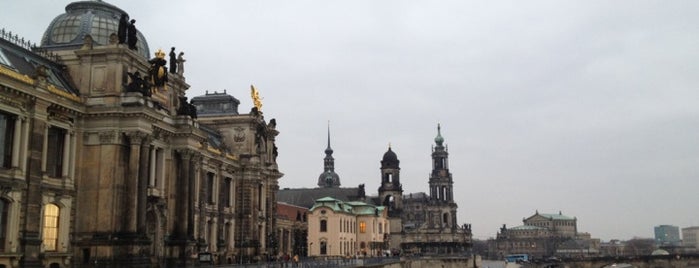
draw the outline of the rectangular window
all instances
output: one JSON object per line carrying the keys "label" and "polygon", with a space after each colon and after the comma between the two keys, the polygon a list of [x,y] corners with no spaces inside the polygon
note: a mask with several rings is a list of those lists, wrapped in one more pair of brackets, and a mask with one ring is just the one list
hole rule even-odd
{"label": "rectangular window", "polygon": [[359,224],[359,232],[362,233],[366,233],[366,223],[363,221],[362,220]]}
{"label": "rectangular window", "polygon": [[327,232],[327,220],[321,220],[320,223],[320,232]]}
{"label": "rectangular window", "polygon": [[226,207],[231,207],[232,205],[230,201],[231,201],[230,194],[231,194],[232,180],[231,178],[225,178],[224,183],[224,188],[222,193],[223,197],[222,204]]}
{"label": "rectangular window", "polygon": [[207,178],[206,185],[207,188],[206,191],[209,205],[214,203],[214,196],[213,192],[214,184],[214,174],[212,173],[207,173],[207,175],[206,180]]}
{"label": "rectangular window", "polygon": [[12,154],[14,138],[14,132],[16,116],[0,112],[0,165],[4,168],[11,168]]}
{"label": "rectangular window", "polygon": [[65,148],[65,140],[66,130],[58,127],[51,126],[48,131],[47,157],[46,158],[47,164],[46,171],[48,176],[57,178],[61,177],[63,169],[64,161],[63,157]]}
{"label": "rectangular window", "polygon": [[56,251],[57,247],[58,233],[59,213],[59,209],[57,205],[51,204],[47,204],[44,211],[43,240],[43,246],[46,251]]}
{"label": "rectangular window", "polygon": [[4,199],[0,199],[0,252],[4,252],[5,248],[5,244],[7,237],[7,224],[8,218],[9,202],[5,201]]}

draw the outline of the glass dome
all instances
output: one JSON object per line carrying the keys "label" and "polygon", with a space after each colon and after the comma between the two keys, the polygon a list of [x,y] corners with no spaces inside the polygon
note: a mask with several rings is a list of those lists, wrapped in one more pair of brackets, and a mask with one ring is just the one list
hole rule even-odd
{"label": "glass dome", "polygon": [[[113,33],[117,34],[119,21],[121,14],[129,14],[121,9],[113,5],[100,1],[81,1],[68,4],[65,9],[66,13],[57,16],[49,25],[42,38],[41,47],[50,49],[73,48],[80,48],[83,44],[83,39],[87,34],[91,35],[95,43],[101,45],[105,45],[109,43],[109,36]],[[138,40],[137,45],[138,52],[146,58],[150,56],[149,48],[146,40],[142,33],[138,31],[137,36]]]}

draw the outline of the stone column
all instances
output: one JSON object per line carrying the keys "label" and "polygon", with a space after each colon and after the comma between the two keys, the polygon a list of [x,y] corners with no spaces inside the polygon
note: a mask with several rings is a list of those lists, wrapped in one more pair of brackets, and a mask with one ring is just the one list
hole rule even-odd
{"label": "stone column", "polygon": [[149,168],[149,159],[151,138],[147,136],[143,140],[141,144],[140,153],[139,173],[138,180],[138,188],[137,192],[138,196],[137,201],[137,232],[145,236],[146,232],[146,221],[147,199],[147,195]]}
{"label": "stone column", "polygon": [[70,154],[72,146],[71,145],[71,139],[70,130],[66,130],[64,135],[63,148],[62,164],[61,177],[64,179],[68,178],[71,163],[70,158]]}
{"label": "stone column", "polygon": [[180,157],[180,161],[178,167],[178,176],[176,184],[177,192],[176,204],[178,221],[176,223],[176,236],[181,239],[186,239],[187,237],[189,226],[189,183],[191,158],[194,152],[186,149],[182,150],[176,150]]}
{"label": "stone column", "polygon": [[196,172],[202,170],[201,163],[202,156],[198,153],[192,152],[192,155],[190,165],[190,171],[187,177],[188,181],[188,196],[187,200],[188,204],[188,215],[187,219],[188,223],[187,228],[187,237],[190,239],[194,239],[194,219],[195,221],[194,213],[194,209],[196,198],[195,194],[192,193],[196,188],[196,181],[197,177]]}
{"label": "stone column", "polygon": [[149,177],[148,186],[155,188],[156,186],[156,176],[157,162],[156,164],[157,156],[157,147],[153,147],[150,151],[150,170]]}
{"label": "stone column", "polygon": [[22,120],[19,116],[15,121],[14,131],[13,138],[14,138],[12,146],[12,152],[11,167],[13,168],[17,168],[19,167],[20,153],[20,147],[22,135],[21,136],[22,124]]}
{"label": "stone column", "polygon": [[130,146],[130,151],[128,167],[128,171],[126,175],[125,182],[124,209],[122,214],[124,218],[124,232],[137,232],[138,210],[137,208],[139,199],[138,197],[139,193],[138,189],[139,185],[139,169],[141,152],[141,145],[146,135],[146,133],[134,131],[125,134],[129,138]]}

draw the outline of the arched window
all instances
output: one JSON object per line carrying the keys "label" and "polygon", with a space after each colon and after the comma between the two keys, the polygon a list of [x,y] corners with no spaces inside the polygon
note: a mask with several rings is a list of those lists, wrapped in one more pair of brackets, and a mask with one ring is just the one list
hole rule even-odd
{"label": "arched window", "polygon": [[366,231],[366,223],[363,221],[362,220],[359,224],[359,232],[361,233],[365,233]]}
{"label": "arched window", "polygon": [[44,213],[43,220],[44,221],[43,228],[43,246],[46,251],[56,251],[57,249],[58,232],[59,214],[60,210],[59,207],[54,204],[47,204],[44,209]]}
{"label": "arched window", "polygon": [[320,232],[327,232],[327,220],[323,219],[321,220],[320,221]]}
{"label": "arched window", "polygon": [[444,213],[443,216],[443,223],[444,225],[448,225],[448,221],[449,215],[448,213]]}

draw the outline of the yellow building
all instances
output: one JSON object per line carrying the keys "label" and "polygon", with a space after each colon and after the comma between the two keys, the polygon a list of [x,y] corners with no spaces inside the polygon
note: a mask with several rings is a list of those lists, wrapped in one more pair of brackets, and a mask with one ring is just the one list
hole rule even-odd
{"label": "yellow building", "polygon": [[317,199],[314,206],[309,210],[308,219],[308,256],[354,256],[358,254],[364,256],[380,256],[386,247],[386,237],[390,228],[387,212],[382,206],[376,206],[360,202],[345,202],[329,197]]}

